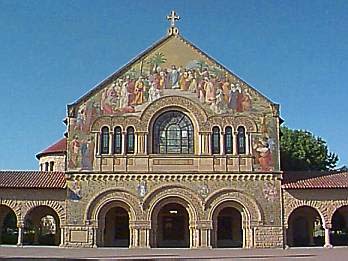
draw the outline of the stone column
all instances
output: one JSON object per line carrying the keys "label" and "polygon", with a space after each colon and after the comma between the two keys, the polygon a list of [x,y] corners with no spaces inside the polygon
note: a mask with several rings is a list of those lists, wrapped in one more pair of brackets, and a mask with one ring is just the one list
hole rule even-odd
{"label": "stone column", "polygon": [[246,149],[246,155],[249,155],[250,153],[250,133],[246,132],[245,135],[245,139],[246,145],[245,143]]}
{"label": "stone column", "polygon": [[18,223],[17,225],[18,229],[18,235],[17,246],[23,246],[23,239],[24,227],[24,223],[20,222],[22,223]]}
{"label": "stone column", "polygon": [[107,154],[112,155],[113,153],[113,140],[114,134],[113,136],[113,131],[110,131],[109,134],[109,153]]}
{"label": "stone column", "polygon": [[325,243],[324,247],[327,248],[331,248],[333,247],[331,243],[330,236],[330,229],[331,228],[327,227],[325,229]]}
{"label": "stone column", "polygon": [[198,228],[198,235],[197,242],[198,240],[196,247],[203,248],[212,248],[211,241],[212,226],[212,222],[208,220],[203,220],[205,221],[201,221],[197,224]]}
{"label": "stone column", "polygon": [[126,154],[126,132],[122,132],[122,140],[121,145],[122,143],[121,150],[121,154],[124,155]]}
{"label": "stone column", "polygon": [[65,243],[65,229],[66,228],[62,227],[60,229],[60,242],[59,247],[64,247]]}
{"label": "stone column", "polygon": [[134,144],[135,142],[134,147],[134,153],[135,155],[138,154],[138,146],[139,148],[138,143],[138,139],[139,135],[136,131],[134,134]]}
{"label": "stone column", "polygon": [[144,154],[147,155],[148,153],[148,133],[144,133]]}
{"label": "stone column", "polygon": [[224,144],[225,146],[225,141],[224,132],[221,132],[220,135],[220,155],[224,155],[225,153],[225,148]]}
{"label": "stone column", "polygon": [[237,155],[238,154],[237,151],[237,139],[238,135],[237,137],[237,132],[233,132],[233,155]]}

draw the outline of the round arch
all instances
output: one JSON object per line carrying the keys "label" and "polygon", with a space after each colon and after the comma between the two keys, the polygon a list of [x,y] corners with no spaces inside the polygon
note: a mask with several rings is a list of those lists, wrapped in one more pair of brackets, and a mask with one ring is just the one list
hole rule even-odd
{"label": "round arch", "polygon": [[0,206],[1,208],[1,205],[5,206],[9,208],[15,213],[17,221],[17,226],[19,225],[22,219],[21,207],[17,202],[10,200],[2,200]]}
{"label": "round arch", "polygon": [[285,208],[285,219],[284,217],[285,226],[287,226],[291,213],[296,209],[300,207],[310,207],[316,210],[318,213],[322,221],[325,228],[331,226],[331,218],[329,218],[328,212],[326,207],[319,202],[305,201],[297,201],[293,202],[290,202]]}
{"label": "round arch", "polygon": [[48,204],[36,204],[28,208],[26,212],[23,216],[24,228],[24,235],[23,242],[24,244],[43,245],[54,245],[59,246],[61,239],[61,230],[62,224],[61,215],[52,207]]}
{"label": "round arch", "polygon": [[348,205],[342,205],[340,206],[335,208],[335,209],[331,217],[331,244],[334,246],[347,246],[348,244]]}
{"label": "round arch", "polygon": [[292,210],[287,217],[286,222],[286,237],[288,246],[324,246],[324,233],[325,221],[323,216],[318,209],[312,206],[306,205],[302,205],[292,209]]}
{"label": "round arch", "polygon": [[185,97],[175,96],[165,96],[151,103],[147,106],[143,112],[140,117],[140,121],[143,126],[143,132],[151,129],[153,122],[161,113],[172,109],[176,109],[187,113],[190,117],[197,131],[201,131],[204,127],[206,123],[208,117],[205,111],[201,106],[190,99]]}
{"label": "round arch", "polygon": [[213,214],[216,208],[222,203],[226,201],[235,202],[241,206],[242,206],[246,213],[248,213],[248,217],[251,225],[257,225],[263,223],[263,214],[259,205],[256,200],[242,192],[227,188],[223,188],[215,192],[208,196],[205,202],[205,208],[208,209],[208,220],[213,220]]}
{"label": "round arch", "polygon": [[14,210],[10,207],[4,204],[0,204],[0,245],[3,244],[17,244],[18,236],[18,219],[16,214]]}
{"label": "round arch", "polygon": [[102,191],[96,195],[91,199],[87,205],[86,210],[84,216],[85,221],[95,223],[97,226],[99,214],[102,208],[107,205],[113,202],[121,202],[121,205],[127,209],[128,209],[130,221],[134,221],[141,218],[143,216],[142,211],[140,207],[140,202],[136,196],[130,192],[124,189],[120,188],[113,188],[111,189],[109,188]]}
{"label": "round arch", "polygon": [[60,227],[61,226],[65,225],[66,219],[66,215],[65,208],[61,202],[53,201],[29,201],[24,205],[22,214],[23,220],[24,221],[27,215],[34,209],[38,207],[47,207],[51,209],[56,213],[58,218],[59,218],[60,223]]}

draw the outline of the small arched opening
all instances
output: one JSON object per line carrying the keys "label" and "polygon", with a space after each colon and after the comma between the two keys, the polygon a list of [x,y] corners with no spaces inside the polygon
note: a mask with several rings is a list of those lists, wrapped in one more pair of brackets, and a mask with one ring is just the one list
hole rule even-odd
{"label": "small arched opening", "polygon": [[0,205],[0,244],[7,244],[12,245],[17,244],[18,234],[17,222],[17,218],[15,212],[9,207],[4,205]]}
{"label": "small arched opening", "polygon": [[324,234],[323,223],[320,215],[318,211],[312,207],[306,206],[302,206],[295,209],[290,215],[288,220],[287,241],[287,245],[291,247],[301,247],[320,246],[324,246]]}
{"label": "small arched opening", "polygon": [[331,225],[332,223],[331,234],[331,244],[334,246],[347,246],[348,244],[348,206],[343,206],[336,210],[333,215],[332,218]]}
{"label": "small arched opening", "polygon": [[24,230],[23,243],[27,245],[52,245],[59,246],[61,237],[60,234],[60,221],[58,216],[56,212],[51,207],[45,206],[37,206],[31,210],[26,216],[24,220]]}

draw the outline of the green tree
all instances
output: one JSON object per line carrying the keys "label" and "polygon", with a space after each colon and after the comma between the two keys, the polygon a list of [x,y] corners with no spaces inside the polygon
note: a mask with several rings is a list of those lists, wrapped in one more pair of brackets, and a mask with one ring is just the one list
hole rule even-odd
{"label": "green tree", "polygon": [[147,63],[151,65],[152,68],[150,69],[152,73],[156,72],[158,67],[162,64],[166,62],[167,60],[164,54],[160,52],[159,52],[157,53],[156,53],[149,59]]}
{"label": "green tree", "polygon": [[335,153],[329,152],[326,142],[321,137],[317,137],[308,131],[300,130],[293,130],[286,127],[281,127],[281,137],[280,144],[281,158],[281,162],[282,170],[302,171],[317,170],[331,170],[335,168],[338,160],[338,156]]}

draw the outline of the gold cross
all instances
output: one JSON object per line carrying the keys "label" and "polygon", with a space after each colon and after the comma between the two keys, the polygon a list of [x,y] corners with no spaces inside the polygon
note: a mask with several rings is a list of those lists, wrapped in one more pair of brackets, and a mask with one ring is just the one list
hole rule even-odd
{"label": "gold cross", "polygon": [[178,17],[177,14],[176,15],[175,11],[171,11],[170,15],[167,16],[167,21],[168,19],[170,21],[170,25],[173,29],[175,26],[175,21],[180,19],[179,15]]}

